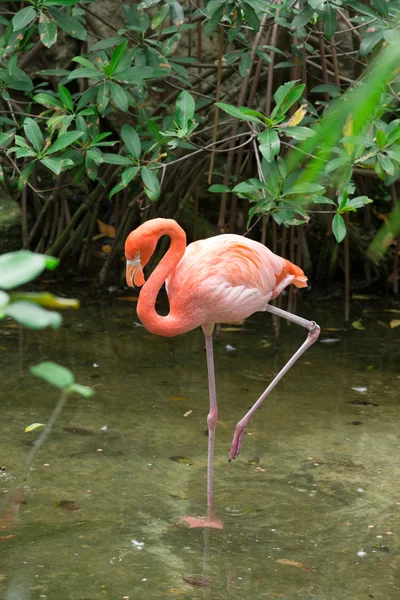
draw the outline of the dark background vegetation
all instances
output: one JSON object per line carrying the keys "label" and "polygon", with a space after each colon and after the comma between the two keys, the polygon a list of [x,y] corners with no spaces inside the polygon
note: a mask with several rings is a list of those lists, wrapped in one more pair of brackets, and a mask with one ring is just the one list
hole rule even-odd
{"label": "dark background vegetation", "polygon": [[[139,3],[114,1],[36,0],[0,3],[1,50],[0,146],[2,169],[0,195],[0,252],[23,248],[58,257],[64,274],[89,273],[100,283],[120,283],[123,276],[123,243],[128,232],[145,220],[159,216],[174,218],[186,229],[189,241],[225,231],[252,236],[303,267],[315,287],[344,294],[347,316],[351,291],[380,290],[397,295],[400,239],[397,233],[400,121],[398,117],[398,58],[400,2],[391,0],[329,2],[324,0],[273,3],[262,0],[213,0],[209,2],[146,0]],[[361,90],[369,76],[374,85]],[[295,301],[293,289],[288,297],[290,307]]]}

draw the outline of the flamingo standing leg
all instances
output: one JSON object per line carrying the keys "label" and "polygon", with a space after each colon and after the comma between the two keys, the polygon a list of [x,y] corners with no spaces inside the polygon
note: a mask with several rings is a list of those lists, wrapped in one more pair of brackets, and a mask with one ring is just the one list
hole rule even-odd
{"label": "flamingo standing leg", "polygon": [[266,308],[266,311],[293,322],[307,329],[308,331],[307,339],[276,376],[256,402],[243,418],[238,422],[236,426],[231,448],[229,455],[229,461],[235,459],[239,454],[241,447],[246,426],[250,418],[257,409],[291,367],[311,345],[317,341],[320,333],[320,327],[314,321],[310,321],[288,312],[268,304]]}
{"label": "flamingo standing leg", "polygon": [[213,340],[212,333],[214,325],[203,325],[205,337],[205,342],[207,362],[208,378],[210,409],[207,417],[208,431],[208,452],[207,475],[207,517],[195,517],[185,516],[180,519],[184,521],[191,527],[207,527],[221,529],[223,528],[222,522],[214,516],[213,509],[213,469],[214,447],[215,433],[218,416],[218,410],[216,394],[215,373],[213,351]]}

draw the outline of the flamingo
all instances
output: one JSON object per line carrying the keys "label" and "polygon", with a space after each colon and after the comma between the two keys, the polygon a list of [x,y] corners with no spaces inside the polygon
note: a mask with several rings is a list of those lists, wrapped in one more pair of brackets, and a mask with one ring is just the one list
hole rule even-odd
{"label": "flamingo", "polygon": [[[191,243],[186,247],[186,233],[173,219],[155,218],[144,223],[129,234],[125,243],[126,271],[126,281],[129,287],[142,286],[137,306],[137,314],[144,327],[153,334],[170,337],[182,334],[201,326],[205,336],[210,408],[207,418],[208,430],[207,517],[181,517],[191,527],[203,527],[222,528],[222,522],[213,514],[213,500],[212,496],[214,443],[218,412],[215,382],[212,335],[215,323],[241,321],[257,311],[265,311],[284,318],[305,328],[308,332],[306,340],[276,376],[252,407],[236,425],[228,461],[236,459],[241,449],[244,433],[249,419],[289,369],[318,338],[320,331],[318,324],[268,304],[290,283],[300,288],[307,286],[307,279],[302,269],[283,258],[276,255],[259,242],[233,234],[224,234]],[[170,237],[170,247],[145,283],[143,269],[154,252],[158,241],[164,234]],[[155,309],[156,298],[165,281],[170,308],[169,315],[160,316]]]}

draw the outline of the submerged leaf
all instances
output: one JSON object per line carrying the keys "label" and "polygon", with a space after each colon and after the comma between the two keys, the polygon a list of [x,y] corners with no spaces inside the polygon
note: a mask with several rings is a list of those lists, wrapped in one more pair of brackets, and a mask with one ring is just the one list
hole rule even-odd
{"label": "submerged leaf", "polygon": [[79,507],[75,501],[74,501],[63,500],[56,503],[55,506],[63,508],[67,510],[74,511],[79,509]]}
{"label": "submerged leaf", "polygon": [[390,322],[390,328],[392,329],[397,327],[400,326],[400,321],[399,319],[395,319]]}
{"label": "submerged leaf", "polygon": [[206,578],[198,576],[191,576],[187,577],[183,577],[183,580],[190,585],[201,587],[207,587],[210,585],[210,581]]}
{"label": "submerged leaf", "polygon": [[352,326],[357,330],[362,331],[366,331],[366,328],[361,321],[362,320],[358,320],[353,322],[352,321]]}
{"label": "submerged leaf", "polygon": [[180,463],[188,465],[193,465],[194,461],[191,459],[186,457],[180,456],[171,456],[173,457],[169,457],[169,460]]}
{"label": "submerged leaf", "polygon": [[45,427],[45,424],[41,423],[33,423],[25,428],[25,433],[30,432],[40,427]]}
{"label": "submerged leaf", "polygon": [[292,560],[283,558],[281,559],[276,560],[276,563],[281,564],[292,566],[303,569],[308,571],[312,571],[313,570],[309,567],[299,562]]}

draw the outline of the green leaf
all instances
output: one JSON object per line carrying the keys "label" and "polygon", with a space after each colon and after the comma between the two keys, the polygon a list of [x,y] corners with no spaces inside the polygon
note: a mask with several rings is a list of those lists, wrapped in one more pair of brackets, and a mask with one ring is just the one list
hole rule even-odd
{"label": "green leaf", "polygon": [[146,167],[142,167],[141,172],[141,176],[145,189],[146,193],[149,192],[149,198],[153,201],[157,200],[160,194],[160,185],[157,177],[155,173],[150,168]]}
{"label": "green leaf", "polygon": [[136,160],[140,160],[141,150],[141,142],[139,137],[136,131],[132,126],[128,125],[123,125],[121,132],[121,136],[126,147],[128,151]]}
{"label": "green leaf", "polygon": [[[36,159],[36,154],[31,148],[23,147],[22,148],[18,148],[15,153],[16,158],[29,157],[35,157]],[[10,151],[12,150],[14,149],[10,149]]]}
{"label": "green leaf", "polygon": [[49,48],[54,45],[57,40],[57,27],[54,21],[46,12],[40,11],[39,21],[39,25],[38,27],[40,39],[44,46]]}
{"label": "green leaf", "polygon": [[87,32],[85,28],[82,24],[77,18],[67,14],[55,8],[49,7],[49,12],[60,28],[72,37],[83,41],[87,41]]}
{"label": "green leaf", "polygon": [[103,73],[98,70],[94,68],[90,69],[86,68],[78,68],[71,72],[68,77],[68,80],[71,80],[79,78],[87,78],[96,80],[97,79],[102,78],[104,77]]}
{"label": "green leaf", "polygon": [[32,7],[26,7],[15,14],[12,20],[13,30],[18,31],[26,27],[36,18],[37,14],[36,10]]}
{"label": "green leaf", "polygon": [[395,172],[395,169],[393,164],[391,160],[386,156],[380,153],[378,153],[377,157],[380,165],[383,171],[385,171],[388,175],[393,176]]}
{"label": "green leaf", "polygon": [[242,56],[239,62],[239,73],[242,78],[246,78],[250,73],[250,71],[252,63],[252,57],[251,52],[245,52]]}
{"label": "green leaf", "polygon": [[256,32],[258,32],[260,27],[260,21],[256,12],[252,6],[248,3],[246,2],[242,2],[241,5],[242,6],[244,11],[245,17],[251,28]]}
{"label": "green leaf", "polygon": [[114,73],[117,68],[126,49],[129,41],[125,41],[119,45],[114,51],[111,57],[111,59],[109,65],[111,71],[110,74],[111,75]]}
{"label": "green leaf", "polygon": [[332,84],[323,84],[315,87],[311,89],[311,93],[327,93],[333,98],[338,96],[341,95],[341,91],[340,87]]}
{"label": "green leaf", "polygon": [[82,384],[73,383],[69,388],[68,392],[75,392],[82,396],[83,398],[87,399],[93,397],[94,393],[94,391],[91,387],[80,385]]}
{"label": "green leaf", "polygon": [[350,207],[355,210],[373,202],[374,201],[366,196],[359,196],[347,202],[346,207]]}
{"label": "green leaf", "polygon": [[55,268],[59,262],[56,258],[34,253],[26,250],[23,250],[4,254],[0,256],[0,288],[8,290],[28,282],[36,278],[46,268]]}
{"label": "green leaf", "polygon": [[23,125],[25,134],[28,139],[32,145],[36,152],[40,152],[43,145],[43,136],[39,127],[35,121],[31,118],[27,117],[24,121]]}
{"label": "green leaf", "polygon": [[241,113],[241,109],[245,109],[245,107],[238,108],[228,104],[220,102],[214,104],[223,110],[223,111],[236,118],[246,121],[250,122],[254,122],[264,124],[262,120],[252,115],[247,115],[242,112]]}
{"label": "green leaf", "polygon": [[65,86],[59,85],[58,88],[58,94],[61,101],[65,108],[71,112],[73,112],[74,107],[71,93],[69,91]]}
{"label": "green leaf", "polygon": [[113,81],[110,81],[110,86],[111,96],[114,103],[120,110],[124,112],[128,112],[129,104],[127,95],[124,89]]}
{"label": "green leaf", "polygon": [[35,166],[35,161],[31,161],[23,168],[19,177],[17,186],[19,191],[21,191],[25,187],[30,176]]}
{"label": "green leaf", "polygon": [[9,305],[5,308],[4,313],[15,320],[22,325],[31,329],[35,329],[39,330],[50,326],[55,329],[60,327],[62,320],[61,316],[59,313],[48,311],[35,304],[25,301],[19,301]]}
{"label": "green leaf", "polygon": [[157,11],[152,18],[151,23],[151,29],[153,30],[160,26],[168,15],[170,10],[170,6],[166,3],[161,9],[157,10]]}
{"label": "green leaf", "polygon": [[386,0],[372,0],[371,4],[376,8],[383,17],[387,18],[389,14],[388,3]]}
{"label": "green leaf", "polygon": [[225,9],[224,5],[222,5],[214,12],[209,20],[206,24],[205,31],[206,36],[210,36],[220,22],[222,18]]}
{"label": "green leaf", "polygon": [[103,161],[108,164],[120,165],[125,166],[132,166],[132,162],[129,158],[122,155],[109,153],[103,153]]}
{"label": "green leaf", "polygon": [[181,36],[178,32],[167,39],[164,44],[163,47],[162,51],[163,55],[167,57],[175,53],[176,50],[179,44],[181,37]]}
{"label": "green leaf", "polygon": [[140,170],[140,167],[132,167],[127,169],[122,173],[121,177],[122,183],[124,184],[124,188],[127,185],[136,177]]}
{"label": "green leaf", "polygon": [[325,35],[328,40],[332,38],[336,31],[336,14],[335,10],[331,4],[328,1],[325,5],[325,9],[323,15],[323,19]]}
{"label": "green leaf", "polygon": [[138,10],[142,11],[154,6],[160,2],[160,0],[142,0],[137,6]]}
{"label": "green leaf", "polygon": [[154,72],[154,68],[147,66],[138,66],[134,67],[131,67],[122,71],[117,72],[114,76],[114,79],[117,79],[123,83],[141,83],[145,79],[153,76]]}
{"label": "green leaf", "polygon": [[92,46],[91,47],[91,52],[95,52],[99,50],[102,50],[107,49],[111,47],[116,46],[124,42],[125,38],[121,36],[117,36],[119,37],[113,37],[107,38],[98,42]]}
{"label": "green leaf", "polygon": [[57,175],[61,174],[62,168],[62,164],[61,160],[57,159],[48,158],[44,158],[39,161],[41,163]]}
{"label": "green leaf", "polygon": [[193,118],[195,110],[195,102],[193,98],[190,93],[186,91],[182,91],[177,98],[176,102],[176,106],[175,119],[178,125],[182,129],[187,130],[189,122]]}
{"label": "green leaf", "polygon": [[305,84],[295,85],[295,88],[291,85],[297,83],[292,81],[285,84],[278,89],[274,96],[276,102],[276,106],[271,114],[271,118],[274,119],[279,116],[284,115],[299,99],[302,95],[305,88]]}
{"label": "green leaf", "polygon": [[376,133],[376,141],[377,145],[381,148],[385,145],[387,140],[386,138],[386,134],[381,130],[377,130]]}
{"label": "green leaf", "polygon": [[4,148],[8,146],[11,142],[13,138],[13,135],[9,133],[0,133],[0,146]]}
{"label": "green leaf", "polygon": [[280,129],[289,137],[293,137],[294,139],[302,141],[308,138],[315,137],[316,131],[310,128],[299,126],[291,126]]}
{"label": "green leaf", "polygon": [[350,158],[348,155],[344,157],[340,157],[329,161],[325,167],[325,171],[326,173],[330,173],[337,169],[341,167],[348,166],[350,162]]}
{"label": "green leaf", "polygon": [[308,194],[322,192],[324,191],[324,187],[321,185],[312,183],[304,182],[305,183],[301,183],[291,186],[287,191],[286,189],[285,195],[300,194]]}
{"label": "green leaf", "polygon": [[46,425],[42,423],[34,423],[26,427],[24,431],[25,433],[30,432],[36,429],[41,427],[45,427]]}
{"label": "green leaf", "polygon": [[73,385],[75,381],[73,373],[68,369],[51,361],[44,361],[34,366],[30,367],[30,372],[34,375],[42,379],[52,385],[60,389],[66,389]]}
{"label": "green leaf", "polygon": [[175,25],[179,27],[179,26],[183,25],[184,21],[184,15],[182,7],[180,3],[178,2],[173,2],[171,5],[171,18],[174,24]]}
{"label": "green leaf", "polygon": [[83,135],[83,132],[77,131],[70,131],[58,137],[56,141],[50,146],[46,152],[46,155],[52,154],[69,146],[70,146],[78,139]]}
{"label": "green leaf", "polygon": [[212,184],[208,189],[209,192],[218,193],[232,192],[231,191],[231,190],[228,186],[221,184]]}
{"label": "green leaf", "polygon": [[109,197],[110,199],[117,193],[121,191],[127,187],[125,184],[120,183],[116,185],[110,190]]}
{"label": "green leaf", "polygon": [[[75,299],[64,298],[55,296],[48,292],[12,292],[10,295],[11,301],[20,301],[22,300],[31,302],[47,308],[55,308],[68,309],[72,308],[77,309],[79,308],[79,301]],[[58,265],[58,258],[57,263]]]}
{"label": "green leaf", "polygon": [[378,13],[368,6],[357,0],[347,0],[346,4],[351,7],[358,12],[359,12],[373,18],[373,19],[377,19],[379,17]]}
{"label": "green leaf", "polygon": [[[7,293],[0,290],[0,309],[2,309],[8,304],[10,300],[10,296]],[[2,318],[2,310],[0,310],[0,318]]]}
{"label": "green leaf", "polygon": [[74,62],[75,62],[88,69],[91,70],[95,68],[95,64],[94,64],[86,58],[82,56],[76,56],[71,59],[73,63]]}
{"label": "green leaf", "polygon": [[369,54],[372,50],[381,40],[383,36],[383,30],[379,30],[372,33],[367,34],[363,37],[361,41],[359,50],[360,56],[364,57]]}
{"label": "green leaf", "polygon": [[49,94],[45,93],[38,93],[40,94],[36,94],[33,98],[34,101],[50,109],[51,108],[61,109],[64,107],[63,106],[59,100],[53,96]]}
{"label": "green leaf", "polygon": [[269,162],[273,160],[275,156],[279,154],[280,150],[280,140],[278,134],[275,130],[271,129],[267,129],[258,136],[260,144],[259,149],[263,157]]}
{"label": "green leaf", "polygon": [[345,222],[343,218],[340,214],[335,214],[335,215],[332,222],[332,229],[337,242],[341,243],[346,236],[346,226]]}
{"label": "green leaf", "polygon": [[240,183],[235,186],[232,191],[235,193],[253,193],[258,190],[261,190],[265,188],[265,184],[261,181],[254,178]]}
{"label": "green leaf", "polygon": [[109,83],[110,82],[106,81],[99,86],[96,102],[97,102],[97,106],[100,114],[103,115],[109,103],[110,97],[110,92]]}
{"label": "green leaf", "polygon": [[392,147],[386,150],[386,153],[395,161],[400,163],[400,146],[392,146]]}

